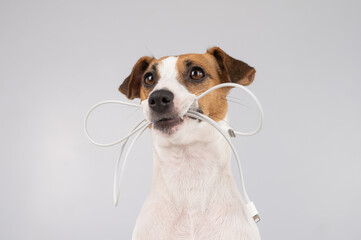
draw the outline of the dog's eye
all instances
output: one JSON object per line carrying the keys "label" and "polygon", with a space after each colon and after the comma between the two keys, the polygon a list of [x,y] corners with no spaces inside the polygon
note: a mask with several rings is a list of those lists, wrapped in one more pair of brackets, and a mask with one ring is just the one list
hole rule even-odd
{"label": "dog's eye", "polygon": [[152,73],[149,72],[145,74],[144,77],[144,81],[143,81],[145,86],[150,86],[154,84],[154,77]]}
{"label": "dog's eye", "polygon": [[200,80],[204,78],[205,77],[205,73],[203,69],[199,67],[193,67],[191,70],[190,74],[190,78],[193,80]]}

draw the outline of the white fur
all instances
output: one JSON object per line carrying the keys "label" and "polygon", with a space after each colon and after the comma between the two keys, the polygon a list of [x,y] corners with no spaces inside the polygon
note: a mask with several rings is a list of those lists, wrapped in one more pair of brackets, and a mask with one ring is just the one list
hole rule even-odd
{"label": "white fur", "polygon": [[[153,144],[153,177],[151,191],[143,206],[136,223],[133,235],[133,240],[259,240],[260,238],[257,227],[252,218],[246,210],[245,205],[231,174],[230,165],[231,151],[226,141],[221,134],[207,123],[196,120],[185,118],[183,122],[172,135],[166,135],[156,130],[151,129]],[[175,97],[174,103],[180,113],[185,109],[189,108],[193,101],[191,93],[177,81],[176,57],[167,57],[159,66],[161,78],[155,89],[165,88],[173,92]],[[144,112],[146,116],[149,112],[147,101],[143,101]]]}
{"label": "white fur", "polygon": [[[193,103],[196,97],[195,95],[188,92],[186,88],[177,81],[178,77],[178,74],[176,70],[176,64],[179,57],[168,57],[161,62],[158,67],[158,70],[161,77],[156,86],[150,94],[155,91],[162,89],[166,89],[174,93],[174,101],[173,99],[175,110],[179,113],[179,117],[183,117]],[[146,100],[142,101],[143,112],[147,120],[150,120],[150,111],[148,103],[148,99],[144,99]]]}

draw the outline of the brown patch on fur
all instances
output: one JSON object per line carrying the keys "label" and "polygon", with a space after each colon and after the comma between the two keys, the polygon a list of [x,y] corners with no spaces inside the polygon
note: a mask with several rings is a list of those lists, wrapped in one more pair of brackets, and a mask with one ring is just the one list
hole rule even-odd
{"label": "brown patch on fur", "polygon": [[[177,63],[177,69],[180,77],[179,81],[188,89],[188,91],[198,96],[199,95],[210,88],[221,83],[227,82],[227,79],[221,74],[219,66],[216,60],[212,55],[206,53],[204,54],[187,54],[179,56]],[[216,121],[223,120],[227,113],[228,107],[226,98],[228,93],[230,89],[222,88],[214,91],[208,94],[199,100],[199,105],[202,110],[204,114]],[[190,73],[191,69],[196,66],[201,67],[205,72],[206,76],[204,80],[198,81],[193,80],[189,78]]]}
{"label": "brown patch on fur", "polygon": [[229,82],[233,82],[236,83],[246,86],[250,85],[253,81],[255,77],[255,73],[256,73],[255,69],[244,62],[241,61],[233,58],[227,54],[221,49],[217,47],[214,47],[207,50],[207,53],[211,54],[217,61],[222,73],[228,75]]}
{"label": "brown patch on fur", "polygon": [[[209,48],[205,54],[187,54],[178,56],[176,67],[177,67],[180,83],[184,85],[192,94],[199,95],[210,88],[221,83],[232,82],[241,84],[246,86],[252,83],[255,77],[255,69],[242,61],[232,58],[221,49],[217,47]],[[143,101],[148,98],[150,92],[152,91],[153,87],[145,87],[142,83],[144,74],[149,71],[154,71],[154,66],[169,56],[158,59],[147,57],[140,58],[134,67],[131,74],[123,82],[119,89],[123,93],[130,99],[139,98]],[[199,100],[199,105],[204,114],[216,121],[220,121],[226,116],[228,109],[227,99],[226,98],[231,88],[222,88],[211,92]],[[190,79],[190,70],[195,66],[203,68],[206,75],[204,79],[199,81]],[[157,82],[160,76],[155,76]]]}
{"label": "brown patch on fur", "polygon": [[156,59],[151,57],[146,56],[139,59],[133,68],[131,73],[123,82],[119,87],[119,91],[126,95],[128,99],[140,98],[140,91],[142,84],[143,79],[143,75],[147,68],[149,67],[150,63],[154,61]]}

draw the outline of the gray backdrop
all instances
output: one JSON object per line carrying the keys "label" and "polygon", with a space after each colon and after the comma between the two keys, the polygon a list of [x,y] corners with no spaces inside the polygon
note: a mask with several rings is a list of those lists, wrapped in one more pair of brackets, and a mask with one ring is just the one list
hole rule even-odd
{"label": "gray backdrop", "polygon": [[[0,2],[0,191],[0,239],[52,239],[129,239],[140,207],[149,190],[151,175],[150,140],[148,134],[138,142],[129,162],[123,186],[120,207],[114,208],[112,204],[112,190],[113,170],[120,147],[100,148],[93,145],[85,138],[82,125],[84,115],[90,106],[101,100],[125,98],[117,92],[117,87],[128,74],[138,58],[151,53],[158,57],[192,52],[203,53],[208,47],[219,46],[234,57],[244,60],[257,69],[256,79],[251,88],[263,104],[266,119],[263,131],[257,136],[237,140],[237,147],[242,159],[248,191],[261,213],[262,220],[259,225],[263,239],[360,239],[361,165],[360,56],[361,50],[360,1],[203,1],[158,1],[4,1]],[[109,107],[92,120],[92,133],[98,140],[105,141],[117,138],[120,126],[116,124],[119,113],[116,107]]]}

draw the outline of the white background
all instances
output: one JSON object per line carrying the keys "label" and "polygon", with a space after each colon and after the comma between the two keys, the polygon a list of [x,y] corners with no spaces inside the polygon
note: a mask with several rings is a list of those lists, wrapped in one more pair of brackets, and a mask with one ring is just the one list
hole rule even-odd
{"label": "white background", "polygon": [[[140,207],[149,190],[152,164],[149,135],[137,143],[125,176],[119,209],[112,206],[112,188],[113,168],[120,148],[97,148],[85,138],[82,124],[83,118],[89,107],[100,100],[125,98],[116,90],[139,57],[152,53],[157,57],[193,52],[202,53],[209,47],[219,46],[234,57],[243,60],[257,69],[255,82],[250,88],[262,102],[266,117],[263,131],[257,136],[241,139],[237,147],[242,159],[248,191],[261,213],[262,219],[259,226],[263,239],[312,240],[360,239],[361,165],[361,110],[361,62],[360,1],[177,1],[132,1],[0,1],[0,235],[0,239],[56,240],[65,239],[129,239]],[[93,121],[93,133],[104,141],[118,137],[116,108],[108,109],[97,123]],[[101,126],[103,120],[110,121]]]}

